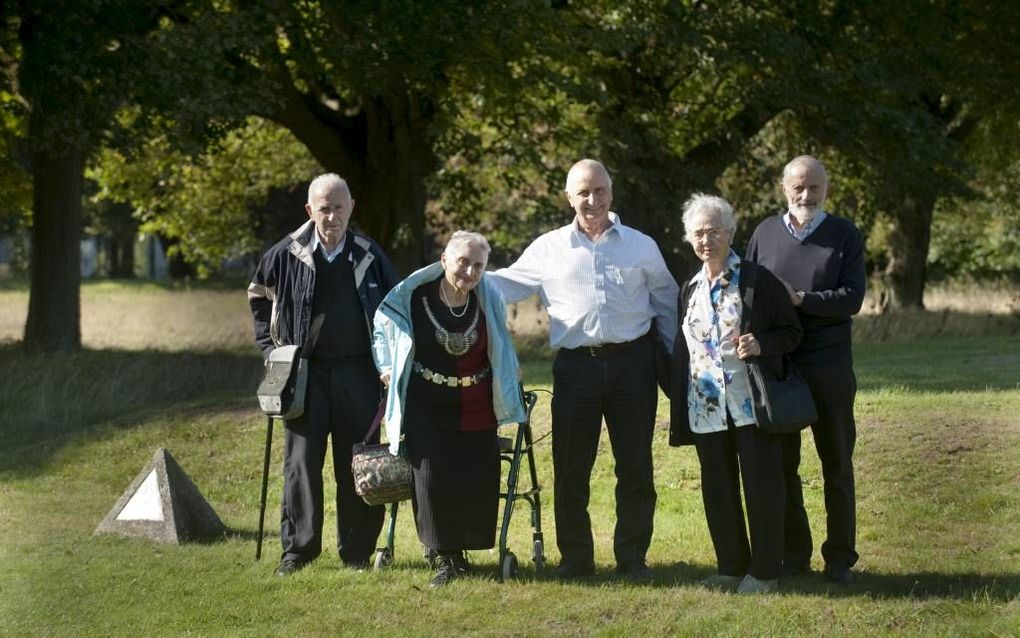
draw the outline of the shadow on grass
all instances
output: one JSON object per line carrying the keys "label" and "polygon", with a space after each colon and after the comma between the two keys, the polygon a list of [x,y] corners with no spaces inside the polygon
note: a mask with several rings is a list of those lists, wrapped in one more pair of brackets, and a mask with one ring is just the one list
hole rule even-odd
{"label": "shadow on grass", "polygon": [[[1020,594],[1020,573],[977,574],[971,573],[944,574],[935,572],[893,573],[859,571],[855,582],[850,585],[836,585],[825,582],[819,572],[782,580],[778,595],[820,595],[830,597],[855,597],[864,595],[879,599],[894,599],[898,598],[923,599],[939,598],[972,601],[978,598],[1003,602],[1015,601]],[[670,588],[679,587],[700,587],[701,580],[716,573],[714,566],[680,562],[672,565],[653,565],[653,579],[649,582],[630,582],[610,569],[599,569],[594,576],[562,582],[582,586],[599,587],[612,584],[628,583],[636,587]],[[548,568],[537,574],[529,569],[523,580],[558,582],[553,570]],[[488,571],[481,569],[483,576]]]}
{"label": "shadow on grass", "polygon": [[217,405],[222,408],[240,407],[243,402],[253,396],[263,369],[261,359],[257,354],[103,350],[85,350],[71,354],[49,354],[31,353],[15,345],[0,346],[0,369],[8,371],[0,388],[0,434],[5,442],[0,457],[0,472],[28,473],[44,465],[53,454],[97,426],[134,427],[145,420],[197,410],[199,405]]}

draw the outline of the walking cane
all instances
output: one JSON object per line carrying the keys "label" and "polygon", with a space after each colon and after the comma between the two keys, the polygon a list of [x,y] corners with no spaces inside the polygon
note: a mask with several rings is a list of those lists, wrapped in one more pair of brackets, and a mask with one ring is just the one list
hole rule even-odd
{"label": "walking cane", "polygon": [[267,417],[267,429],[261,491],[256,554],[256,561],[260,561],[262,547],[264,524],[264,518],[266,505],[267,495],[268,478],[271,454],[273,427],[273,416]]}

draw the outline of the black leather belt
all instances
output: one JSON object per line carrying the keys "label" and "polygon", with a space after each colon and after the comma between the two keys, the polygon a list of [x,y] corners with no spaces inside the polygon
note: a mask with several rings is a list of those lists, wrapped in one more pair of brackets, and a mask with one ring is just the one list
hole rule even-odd
{"label": "black leather belt", "polygon": [[644,337],[639,338],[628,342],[616,343],[607,343],[596,346],[583,346],[576,348],[568,349],[569,352],[575,353],[597,358],[606,358],[615,356],[628,350],[638,344]]}

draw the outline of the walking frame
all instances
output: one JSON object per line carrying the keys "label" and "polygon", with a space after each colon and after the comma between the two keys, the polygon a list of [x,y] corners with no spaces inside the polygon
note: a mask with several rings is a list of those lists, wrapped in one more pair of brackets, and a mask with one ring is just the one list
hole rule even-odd
{"label": "walking frame", "polygon": [[[518,424],[514,438],[499,437],[501,463],[508,464],[505,488],[498,496],[504,500],[503,513],[498,543],[499,551],[500,580],[504,581],[518,576],[519,562],[516,554],[509,548],[508,539],[511,520],[516,502],[521,499],[530,505],[530,522],[532,529],[532,559],[536,571],[541,571],[545,563],[543,534],[541,526],[541,503],[537,469],[533,447],[534,440],[531,427],[531,414],[537,402],[537,394],[533,391],[521,390],[526,410],[525,422]],[[394,557],[394,542],[396,522],[399,503],[391,503],[386,534],[386,545],[377,550],[374,560],[374,569],[382,569],[392,564]],[[522,461],[527,458],[530,487],[523,490],[518,489]]]}
{"label": "walking frame", "polygon": [[[508,464],[505,488],[499,495],[504,502],[498,545],[499,551],[500,579],[504,581],[516,577],[519,569],[518,557],[509,547],[508,539],[511,520],[517,500],[526,501],[530,507],[530,522],[532,529],[532,560],[536,571],[541,571],[545,563],[543,532],[541,526],[541,492],[534,452],[534,441],[531,425],[531,414],[537,402],[537,394],[533,391],[521,389],[526,411],[525,421],[518,424],[514,438],[499,437],[501,463]],[[269,415],[267,423],[255,560],[261,559],[274,418]],[[374,559],[374,568],[378,570],[391,565],[394,559],[394,541],[397,515],[399,503],[390,503],[385,547],[377,549]],[[518,489],[522,461],[527,458],[530,487],[523,490]]]}

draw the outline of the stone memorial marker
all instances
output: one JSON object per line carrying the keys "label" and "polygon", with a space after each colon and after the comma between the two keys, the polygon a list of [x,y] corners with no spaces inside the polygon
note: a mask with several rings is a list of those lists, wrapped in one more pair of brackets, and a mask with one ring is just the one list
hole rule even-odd
{"label": "stone memorial marker", "polygon": [[96,529],[94,534],[109,533],[133,537],[142,537],[165,543],[178,544],[186,541],[213,538],[222,534],[225,528],[219,517],[184,471],[167,450],[159,447],[149,463],[136,477]]}

